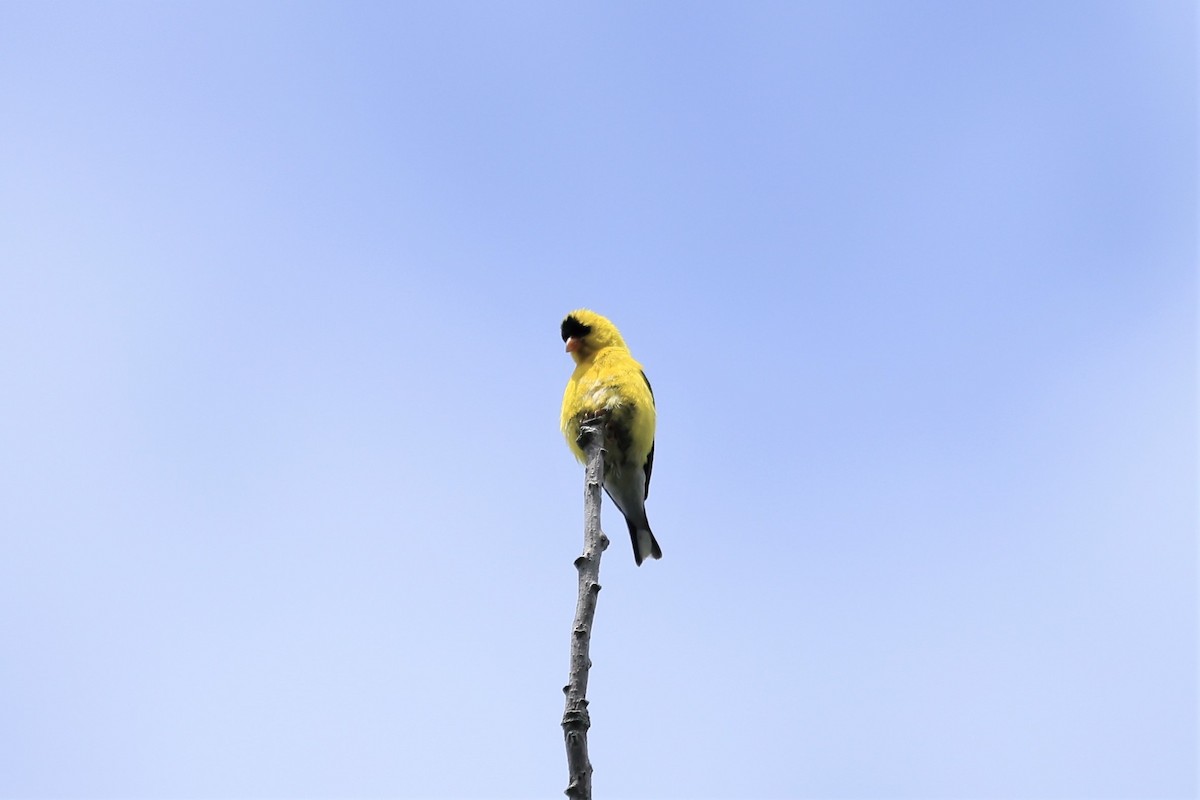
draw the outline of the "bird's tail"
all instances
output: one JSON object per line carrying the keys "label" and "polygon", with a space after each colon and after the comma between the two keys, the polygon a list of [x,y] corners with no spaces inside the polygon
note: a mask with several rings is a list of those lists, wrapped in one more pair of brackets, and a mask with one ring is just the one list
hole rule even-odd
{"label": "bird's tail", "polygon": [[648,526],[639,527],[633,522],[627,520],[632,542],[635,561],[639,567],[646,558],[662,559],[662,550]]}

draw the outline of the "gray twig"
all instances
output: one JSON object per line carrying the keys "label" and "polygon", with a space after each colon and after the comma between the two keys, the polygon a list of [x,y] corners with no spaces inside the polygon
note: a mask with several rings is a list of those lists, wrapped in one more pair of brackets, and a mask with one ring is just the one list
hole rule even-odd
{"label": "gray twig", "polygon": [[608,539],[600,528],[601,488],[603,482],[605,419],[589,419],[581,423],[579,441],[587,457],[584,502],[584,553],[575,560],[578,576],[578,595],[570,649],[569,684],[563,688],[566,700],[562,725],[564,732],[570,783],[564,793],[574,800],[592,800],[592,767],[588,756],[587,735],[590,725],[586,693],[591,662],[589,654],[592,626],[600,586],[598,580],[601,554],[608,545]]}

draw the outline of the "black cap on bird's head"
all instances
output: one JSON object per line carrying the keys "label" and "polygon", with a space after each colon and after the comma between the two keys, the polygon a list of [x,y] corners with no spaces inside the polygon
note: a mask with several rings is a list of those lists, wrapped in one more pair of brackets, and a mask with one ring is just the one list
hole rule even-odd
{"label": "black cap on bird's head", "polygon": [[582,340],[591,333],[592,327],[583,323],[573,315],[568,315],[563,321],[561,325],[561,333],[564,343],[573,338]]}
{"label": "black cap on bird's head", "polygon": [[566,349],[577,363],[606,347],[626,347],[624,341],[616,327],[605,317],[585,309],[580,309],[570,313],[561,323],[561,332]]}

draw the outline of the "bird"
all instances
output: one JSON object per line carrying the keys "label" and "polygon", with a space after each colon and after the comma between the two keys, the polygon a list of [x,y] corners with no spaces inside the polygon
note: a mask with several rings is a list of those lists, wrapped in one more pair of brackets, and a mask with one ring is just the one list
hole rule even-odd
{"label": "bird", "polygon": [[566,349],[576,365],[564,392],[560,426],[569,448],[578,460],[586,464],[586,456],[578,442],[581,421],[601,416],[606,418],[604,489],[623,515],[630,533],[635,561],[639,567],[646,558],[661,559],[662,551],[650,528],[645,509],[654,459],[656,412],[653,391],[642,367],[632,356],[620,332],[610,320],[590,310],[580,309],[569,313],[561,322],[561,333]]}

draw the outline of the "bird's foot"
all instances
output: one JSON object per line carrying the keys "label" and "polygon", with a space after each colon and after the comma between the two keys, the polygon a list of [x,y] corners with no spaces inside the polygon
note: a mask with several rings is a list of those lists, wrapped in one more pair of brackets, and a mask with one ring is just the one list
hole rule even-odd
{"label": "bird's foot", "polygon": [[577,437],[577,444],[583,447],[590,438],[596,431],[598,427],[604,425],[608,420],[610,415],[607,409],[593,412],[586,412],[580,415],[579,422],[579,433]]}

